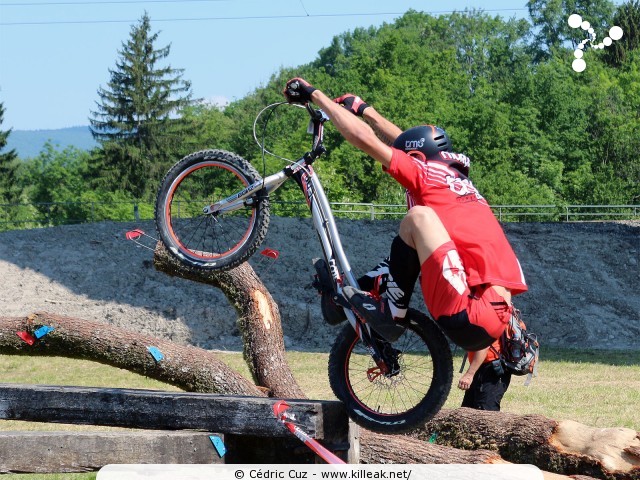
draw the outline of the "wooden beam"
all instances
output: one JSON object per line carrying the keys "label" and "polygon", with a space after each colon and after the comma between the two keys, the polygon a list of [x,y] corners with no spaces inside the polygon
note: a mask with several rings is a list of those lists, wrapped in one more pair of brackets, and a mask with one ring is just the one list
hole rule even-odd
{"label": "wooden beam", "polygon": [[[108,464],[136,464],[145,463],[172,464],[201,464],[224,463],[210,439],[209,433],[197,432],[151,431],[123,432],[47,432],[43,431],[15,432],[0,432],[0,473],[61,473],[95,471]],[[215,435],[222,439],[222,435]]]}
{"label": "wooden beam", "polygon": [[[35,385],[0,384],[0,419],[73,424],[84,424],[160,430],[173,430],[188,429],[245,435],[277,437],[287,437],[292,434],[275,418],[272,409],[274,399],[257,397],[231,396],[199,393],[103,388]],[[348,433],[348,417],[342,403],[337,401],[311,401],[291,400],[289,412],[295,415],[296,423],[311,436],[320,440],[326,438],[332,442],[347,441]]]}

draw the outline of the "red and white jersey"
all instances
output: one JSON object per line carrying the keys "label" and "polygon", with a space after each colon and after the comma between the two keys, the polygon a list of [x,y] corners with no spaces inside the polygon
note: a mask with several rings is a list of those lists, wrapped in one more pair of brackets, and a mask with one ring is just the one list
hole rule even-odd
{"label": "red and white jersey", "polygon": [[409,208],[415,205],[429,206],[436,212],[456,246],[467,276],[467,282],[470,287],[485,284],[502,286],[511,290],[514,296],[528,289],[518,260],[500,225],[486,201],[463,172],[468,171],[469,161],[465,155],[448,152],[440,152],[440,158],[422,161],[407,154],[403,150],[393,149],[392,160],[387,172],[406,188]]}

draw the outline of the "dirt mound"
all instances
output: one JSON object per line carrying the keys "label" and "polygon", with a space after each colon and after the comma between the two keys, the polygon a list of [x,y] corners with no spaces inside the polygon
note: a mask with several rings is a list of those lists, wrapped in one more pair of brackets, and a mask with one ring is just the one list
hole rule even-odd
{"label": "dirt mound", "polygon": [[[153,269],[151,252],[125,239],[125,232],[138,227],[155,236],[152,223],[113,223],[107,222],[0,233],[0,275],[3,293],[0,297],[0,316],[19,316],[40,310],[110,323],[182,343],[189,343],[209,349],[240,349],[241,344],[234,311],[220,292],[215,288],[169,277]],[[538,333],[544,345],[575,347],[639,349],[640,332],[640,296],[638,292],[640,245],[640,222],[546,223],[505,224],[505,230],[519,257],[531,290],[515,299],[532,330]],[[288,349],[328,349],[339,328],[325,325],[321,319],[317,293],[309,287],[313,275],[312,258],[320,256],[319,244],[309,219],[274,218],[263,246],[279,250],[280,256],[276,261],[257,254],[251,261],[279,305]],[[385,256],[398,227],[399,221],[341,221],[337,224],[356,275],[363,273]],[[417,293],[412,303],[424,311],[421,295]]]}

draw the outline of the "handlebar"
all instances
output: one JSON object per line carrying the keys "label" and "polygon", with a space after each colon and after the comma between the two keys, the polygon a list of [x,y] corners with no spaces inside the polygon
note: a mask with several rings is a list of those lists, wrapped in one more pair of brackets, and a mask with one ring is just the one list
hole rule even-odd
{"label": "handlebar", "polygon": [[329,117],[325,114],[323,110],[313,108],[310,103],[306,103],[304,106],[310,116],[312,121],[317,120],[317,121],[321,121],[323,123],[328,120],[329,120]]}

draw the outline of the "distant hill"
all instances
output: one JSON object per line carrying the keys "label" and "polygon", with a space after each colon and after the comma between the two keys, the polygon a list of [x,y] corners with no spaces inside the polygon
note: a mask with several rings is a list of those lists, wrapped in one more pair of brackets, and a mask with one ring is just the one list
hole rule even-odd
{"label": "distant hill", "polygon": [[58,150],[62,150],[70,145],[82,150],[90,150],[97,145],[91,134],[88,126],[77,126],[67,128],[47,130],[14,130],[9,134],[7,145],[4,151],[15,149],[19,157],[23,159],[35,157],[41,152],[46,142],[50,141]]}

